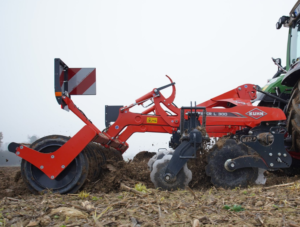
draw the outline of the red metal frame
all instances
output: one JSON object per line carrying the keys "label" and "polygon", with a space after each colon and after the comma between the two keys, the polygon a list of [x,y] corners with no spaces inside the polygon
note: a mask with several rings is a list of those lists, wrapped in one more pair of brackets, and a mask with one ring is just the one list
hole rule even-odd
{"label": "red metal frame", "polygon": [[[258,119],[253,118],[247,115],[248,112],[257,108],[250,102],[256,98],[256,94],[255,85],[250,84],[246,84],[239,87],[198,105],[206,107],[207,113],[211,113],[213,115],[207,115],[206,126],[207,133],[212,137],[221,137],[228,134],[235,134],[236,131],[248,127],[252,128],[259,125],[263,121],[276,121],[285,120],[286,117],[282,110],[277,108],[263,107],[259,107],[258,109],[266,113],[266,115]],[[130,112],[130,108],[136,105],[132,104],[127,107],[120,109],[119,116],[115,123],[108,128],[107,134],[114,138],[118,138],[120,142],[125,141],[135,132],[152,132],[171,133],[179,128],[180,122],[180,108],[178,108],[172,104],[175,98],[176,89],[174,84],[171,97],[166,98],[161,94],[158,96],[155,95],[155,89],[135,101],[140,105],[149,99],[153,99],[154,105],[143,112],[142,114]],[[157,118],[157,123],[147,123],[147,118],[151,117]],[[161,104],[177,115],[169,115],[161,106]],[[148,115],[152,112],[155,115]],[[169,78],[172,83],[173,81]],[[125,127],[126,129],[122,131]]]}
{"label": "red metal frame", "polygon": [[[140,98],[133,104],[124,107],[119,110],[119,117],[105,132],[101,132],[96,126],[92,124],[82,112],[77,108],[69,97],[63,95],[63,101],[73,113],[79,117],[86,125],[73,137],[65,144],[56,151],[50,154],[43,154],[24,146],[18,147],[16,154],[29,162],[39,168],[43,166],[42,170],[50,179],[55,179],[65,167],[67,167],[71,162],[84,148],[88,143],[93,141],[100,143],[106,147],[112,147],[123,153],[129,148],[126,142],[133,133],[138,132],[146,132],[171,133],[177,130],[180,125],[180,109],[172,104],[175,98],[176,90],[174,83],[172,86],[172,93],[169,98],[165,98],[160,92],[155,89]],[[237,130],[240,130],[246,127],[252,128],[259,125],[263,121],[278,121],[285,120],[286,116],[281,109],[266,107],[258,107],[259,111],[263,111],[264,115],[256,119],[246,114],[258,108],[251,105],[251,100],[256,99],[256,93],[255,86],[251,84],[246,84],[207,101],[196,106],[205,106],[207,112],[206,125],[206,130],[210,137],[219,137],[230,134],[235,134]],[[141,113],[136,113],[130,112],[130,109],[136,105],[140,105],[151,99],[155,104]],[[170,115],[163,109],[162,104],[176,115]],[[200,119],[201,124],[203,119]],[[172,83],[173,81],[168,77]]]}

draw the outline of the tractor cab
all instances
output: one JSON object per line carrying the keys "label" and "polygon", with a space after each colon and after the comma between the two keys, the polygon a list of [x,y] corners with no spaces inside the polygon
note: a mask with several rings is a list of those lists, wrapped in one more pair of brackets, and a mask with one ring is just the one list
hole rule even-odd
{"label": "tractor cab", "polygon": [[258,88],[257,98],[252,102],[259,106],[278,107],[286,112],[286,107],[291,96],[291,92],[295,84],[300,76],[300,14],[300,0],[298,0],[290,12],[289,16],[281,16],[276,24],[276,28],[280,30],[283,26],[289,28],[288,41],[286,63],[286,67],[282,66],[280,57],[276,59],[272,58],[275,65],[277,65],[278,69],[274,76],[268,79],[267,83],[262,88]]}
{"label": "tractor cab", "polygon": [[290,87],[294,87],[295,84],[298,80],[300,76],[300,20],[300,0],[297,1],[297,2],[292,9],[289,16],[283,16],[279,18],[279,20],[276,25],[276,28],[279,29],[283,26],[289,28],[288,39],[287,53],[286,62],[286,71],[287,71],[283,79],[282,80],[282,85],[284,85]]}
{"label": "tractor cab", "polygon": [[299,63],[300,59],[300,18],[297,19],[299,20],[294,21],[292,24],[290,28],[289,37],[288,56],[287,60],[288,59],[287,65],[291,67],[289,68],[294,68],[292,67],[296,65],[295,64]]}

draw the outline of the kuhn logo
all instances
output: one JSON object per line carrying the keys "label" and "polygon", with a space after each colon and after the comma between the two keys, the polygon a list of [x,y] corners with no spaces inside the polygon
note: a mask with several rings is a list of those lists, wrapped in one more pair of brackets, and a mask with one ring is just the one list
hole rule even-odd
{"label": "kuhn logo", "polygon": [[266,115],[267,115],[267,113],[257,108],[254,109],[246,113],[246,115],[247,115],[255,119],[258,119]]}

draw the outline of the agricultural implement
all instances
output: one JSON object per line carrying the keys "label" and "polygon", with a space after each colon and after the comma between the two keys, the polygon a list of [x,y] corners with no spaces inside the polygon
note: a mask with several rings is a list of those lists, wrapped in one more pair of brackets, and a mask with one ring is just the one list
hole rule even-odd
{"label": "agricultural implement", "polygon": [[[261,106],[253,106],[251,102],[257,98],[257,91],[258,87],[252,84],[245,84],[200,104],[178,108],[174,103],[176,91],[175,83],[168,77],[170,84],[152,90],[138,99],[132,104],[125,106],[105,106],[105,120],[106,128],[101,132],[72,101],[71,96],[76,95],[96,95],[96,68],[69,68],[61,59],[55,59],[55,91],[56,99],[61,108],[72,112],[85,123],[84,127],[71,138],[58,135],[47,136],[36,141],[28,147],[14,142],[9,145],[9,150],[22,158],[21,173],[24,181],[31,191],[36,192],[48,189],[61,193],[73,193],[79,190],[87,180],[92,181],[98,180],[101,172],[101,167],[109,158],[117,161],[122,160],[122,155],[128,148],[127,140],[134,132],[148,132],[167,133],[171,134],[170,146],[175,150],[171,152],[160,152],[149,160],[150,177],[155,187],[170,190],[182,188],[189,184],[192,178],[192,174],[187,165],[188,160],[199,157],[199,151],[210,137],[222,137],[223,144],[214,147],[207,157],[206,174],[211,177],[211,181],[216,187],[233,188],[239,186],[246,186],[252,183],[263,183],[263,171],[289,168],[293,159],[285,147],[286,130],[285,125],[286,116],[281,109]],[[151,102],[142,113],[135,113],[131,111],[134,106],[140,105],[144,106],[147,101]],[[167,99],[162,95],[161,90],[172,87],[172,94]]]}
{"label": "agricultural implement", "polygon": [[[289,16],[282,16],[276,25],[278,30],[283,26],[289,28],[286,68],[282,67],[280,59],[272,59],[278,67],[278,71],[269,83],[262,89],[252,84],[245,84],[202,103],[179,108],[174,103],[176,90],[174,82],[168,77],[170,84],[152,90],[136,100],[133,104],[126,106],[105,106],[105,129],[101,132],[72,101],[71,96],[76,95],[96,95],[96,70],[92,68],[69,68],[61,59],[55,59],[55,96],[62,109],[72,112],[84,122],[85,126],[71,138],[58,135],[47,136],[37,140],[28,147],[14,142],[9,145],[9,150],[22,158],[21,170],[22,178],[29,189],[33,192],[38,192],[47,189],[60,193],[73,193],[79,190],[87,180],[92,181],[99,180],[101,173],[101,167],[109,159],[116,162],[122,160],[122,155],[128,148],[127,140],[134,132],[147,132],[168,133],[172,135],[169,145],[173,150],[158,153],[149,160],[150,177],[155,187],[170,190],[182,188],[189,184],[192,178],[192,174],[187,165],[188,160],[200,157],[200,151],[208,142],[210,137],[220,137],[219,141],[206,156],[207,165],[204,167],[214,186],[228,188],[243,187],[253,183],[264,183],[265,179],[262,173],[266,170],[273,171],[282,169],[291,174],[299,173],[300,153],[300,60],[299,47],[300,43],[300,0],[292,8]],[[172,94],[167,99],[162,95],[161,90],[172,87]],[[141,113],[132,112],[132,108],[139,105],[145,106],[145,110]],[[258,106],[253,106],[254,101],[259,101]],[[150,101],[149,105],[145,104]]]}

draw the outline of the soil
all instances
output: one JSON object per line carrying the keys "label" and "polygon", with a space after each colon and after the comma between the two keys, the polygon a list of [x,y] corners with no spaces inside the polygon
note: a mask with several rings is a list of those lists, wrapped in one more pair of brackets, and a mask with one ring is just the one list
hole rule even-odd
{"label": "soil", "polygon": [[260,133],[257,137],[258,140],[262,145],[267,146],[273,143],[274,139],[274,136],[269,132],[265,132],[267,133]]}
{"label": "soil", "polygon": [[217,145],[218,149],[221,149],[224,145],[227,139],[229,139],[229,136],[223,136],[225,137],[221,137],[216,143],[216,147]]}
{"label": "soil", "polygon": [[20,195],[26,195],[30,194],[30,192],[27,188],[21,177],[20,167],[0,167],[0,199],[4,198],[5,197],[12,197]]}
{"label": "soil", "polygon": [[148,163],[149,159],[153,157],[156,153],[157,152],[140,151],[142,152],[140,152],[133,158],[133,162],[143,162]]}
{"label": "soil", "polygon": [[197,131],[198,129],[201,133],[202,137],[206,137],[207,134],[206,129],[205,127],[197,126]]}
{"label": "soil", "polygon": [[98,192],[100,191],[105,193],[114,192],[119,192],[121,182],[130,187],[134,187],[135,184],[141,182],[149,188],[153,188],[153,185],[150,179],[150,173],[147,166],[147,162],[135,162],[131,161],[127,162],[123,161],[115,162],[108,159],[106,164],[102,166],[101,175],[100,179],[95,182],[90,182],[85,185],[85,190],[93,192]]}
{"label": "soil", "polygon": [[205,167],[207,164],[206,155],[207,157],[207,152],[203,151],[198,151],[197,154],[197,158],[195,159],[190,160],[188,163],[188,167],[192,172],[192,179],[189,185],[191,188],[196,189],[206,189],[212,186],[212,185],[209,178],[206,174],[205,171]]}
{"label": "soil", "polygon": [[[100,180],[86,183],[79,194],[64,195],[54,194],[50,192],[42,195],[34,195],[29,192],[21,178],[20,167],[0,167],[0,225],[11,226],[131,226],[192,226],[192,222],[199,222],[201,226],[300,226],[300,176],[288,177],[282,172],[266,172],[267,182],[264,186],[255,185],[245,189],[238,188],[231,190],[213,187],[204,171],[206,163],[206,153],[202,152],[197,159],[192,160],[187,164],[193,173],[193,179],[187,189],[169,192],[156,190],[150,180],[146,157],[151,156],[144,151],[140,158],[130,162],[111,160],[107,160],[106,164],[101,166]],[[135,190],[137,183],[143,183],[147,189],[140,193]],[[234,204],[238,208],[244,208],[239,211],[234,211]],[[128,187],[120,187],[122,183]],[[226,211],[225,207],[231,208]]]}

